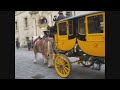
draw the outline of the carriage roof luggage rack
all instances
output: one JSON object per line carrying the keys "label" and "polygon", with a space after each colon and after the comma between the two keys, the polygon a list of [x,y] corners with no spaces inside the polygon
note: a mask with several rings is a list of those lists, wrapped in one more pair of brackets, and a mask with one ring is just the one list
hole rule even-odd
{"label": "carriage roof luggage rack", "polygon": [[95,11],[95,12],[83,14],[83,15],[76,16],[70,17],[60,20],[61,21],[73,19],[84,16],[92,14],[100,13],[101,12],[105,12],[103,11]]}

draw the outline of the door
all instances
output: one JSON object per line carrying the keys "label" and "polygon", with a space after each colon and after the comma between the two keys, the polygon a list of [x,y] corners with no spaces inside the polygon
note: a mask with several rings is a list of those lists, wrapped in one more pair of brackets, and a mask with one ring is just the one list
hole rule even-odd
{"label": "door", "polygon": [[[84,30],[81,26],[83,25],[80,23],[79,22],[79,27],[81,32],[80,31],[81,36],[80,34],[80,38],[77,39],[79,46],[84,52],[90,55],[97,56],[105,56],[105,14],[103,11],[102,13],[98,13],[86,16],[85,17],[85,22],[84,20],[85,24],[85,28]],[[80,20],[81,22],[83,21],[81,20]],[[83,32],[84,31],[86,32]]]}
{"label": "door", "polygon": [[89,41],[89,47],[88,51],[89,49],[88,53],[89,53],[96,56],[105,56],[105,13],[103,12],[101,13],[95,14],[87,16],[86,17],[86,23],[87,21],[86,26],[86,39],[88,43]]}
{"label": "door", "polygon": [[[57,47],[59,50],[68,51],[71,50],[74,47],[75,44],[75,39],[68,39],[68,35],[69,35],[69,33],[72,33],[72,30],[71,30],[71,32],[69,31],[69,22],[68,21],[62,21],[57,23],[57,33],[58,35],[57,35],[57,41],[58,41]],[[73,28],[72,29],[73,29]]]}

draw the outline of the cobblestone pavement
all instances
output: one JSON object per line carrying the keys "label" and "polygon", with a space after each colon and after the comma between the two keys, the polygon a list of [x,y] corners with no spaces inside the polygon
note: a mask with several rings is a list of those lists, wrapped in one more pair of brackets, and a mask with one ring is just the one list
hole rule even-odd
{"label": "cobblestone pavement", "polygon": [[[21,48],[19,49],[15,49],[15,79],[64,79],[59,76],[58,75],[55,70],[54,68],[48,68],[46,64],[45,66],[43,63],[43,58],[41,54],[38,54],[37,61],[37,63],[35,64],[33,63],[34,55],[33,51],[28,51],[27,48]],[[83,67],[81,67],[83,66],[76,63],[75,63],[73,64],[72,65],[71,73],[70,76],[66,79],[105,79],[105,65],[102,65],[102,67],[100,71],[97,71],[89,68]],[[69,60],[73,61],[77,59],[73,57]]]}

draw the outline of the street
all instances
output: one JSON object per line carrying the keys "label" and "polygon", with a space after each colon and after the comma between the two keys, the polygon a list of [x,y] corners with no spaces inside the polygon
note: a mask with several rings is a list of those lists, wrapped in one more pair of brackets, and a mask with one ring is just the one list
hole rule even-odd
{"label": "street", "polygon": [[[43,60],[43,58],[41,54],[38,54],[37,61],[37,63],[35,64],[33,63],[34,55],[33,51],[28,51],[28,49],[26,48],[18,48],[20,49],[15,49],[15,79],[63,79],[65,78],[61,78],[56,72],[54,68],[48,68],[47,65],[44,65]],[[70,66],[72,66],[70,76],[67,78],[65,79],[105,79],[105,65],[102,65],[102,67],[100,71],[95,70],[88,68],[82,66],[82,65],[75,63]],[[75,57],[73,57],[71,58],[69,59],[73,61],[78,60]]]}

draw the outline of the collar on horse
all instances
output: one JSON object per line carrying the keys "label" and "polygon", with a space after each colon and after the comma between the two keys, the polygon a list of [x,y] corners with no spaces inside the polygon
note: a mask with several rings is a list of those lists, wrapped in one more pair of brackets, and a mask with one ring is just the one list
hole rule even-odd
{"label": "collar on horse", "polygon": [[40,35],[39,37],[34,40],[33,43],[34,44],[37,40],[41,39]]}
{"label": "collar on horse", "polygon": [[45,39],[45,41],[50,41],[49,38],[50,37],[44,36],[41,38],[40,36],[34,40],[33,43],[34,45],[36,41],[43,39]]}

